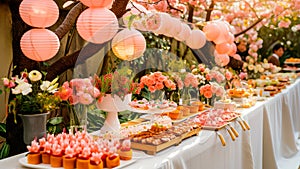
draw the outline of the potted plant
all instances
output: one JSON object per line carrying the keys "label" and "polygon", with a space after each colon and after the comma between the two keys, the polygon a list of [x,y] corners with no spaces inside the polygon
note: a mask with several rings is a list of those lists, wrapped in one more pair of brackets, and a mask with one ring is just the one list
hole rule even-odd
{"label": "potted plant", "polygon": [[19,75],[9,78],[2,78],[6,92],[11,92],[13,99],[9,102],[8,109],[9,113],[13,113],[15,123],[17,123],[16,117],[17,113],[22,119],[23,123],[23,136],[25,144],[29,144],[36,137],[43,137],[46,133],[46,125],[47,115],[51,111],[57,109],[60,102],[60,98],[53,94],[56,92],[58,85],[58,77],[51,81],[43,80],[41,79],[46,76],[46,72],[42,72],[35,70],[33,70],[28,73],[26,69]]}

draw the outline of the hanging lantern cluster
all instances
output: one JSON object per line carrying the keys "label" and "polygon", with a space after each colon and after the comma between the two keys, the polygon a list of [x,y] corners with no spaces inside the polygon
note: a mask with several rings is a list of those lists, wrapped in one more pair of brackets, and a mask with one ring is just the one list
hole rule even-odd
{"label": "hanging lantern cluster", "polygon": [[[206,43],[206,38],[204,33],[200,30],[191,30],[191,28],[185,23],[180,20],[180,19],[173,17],[166,13],[160,12],[153,12],[145,11],[144,7],[142,7],[138,9],[144,12],[144,13],[142,18],[138,20],[134,20],[131,25],[136,29],[143,31],[150,31],[156,34],[162,34],[169,37],[172,37],[179,41],[187,43],[186,44],[186,45],[193,49],[199,49],[203,47]],[[123,19],[123,20],[126,26],[128,26],[128,24],[130,16],[127,13]],[[130,15],[133,15],[137,15],[137,12],[136,12]]]}
{"label": "hanging lantern cluster", "polygon": [[208,24],[204,26],[203,31],[204,32],[206,37],[209,41],[213,41],[216,45],[215,48],[215,52],[214,54],[216,63],[220,66],[225,66],[228,64],[230,60],[229,56],[236,58],[235,53],[236,55],[237,48],[235,43],[234,42],[234,36],[232,32],[228,23],[223,21],[213,21],[208,23]]}
{"label": "hanging lantern cluster", "polygon": [[77,23],[77,30],[80,36],[85,40],[93,43],[100,44],[108,41],[114,37],[117,32],[119,28],[118,21],[114,13],[108,9],[112,6],[113,2],[113,0],[101,0],[103,1],[95,0],[81,0],[82,3],[89,7],[89,8],[82,12],[78,18]]}
{"label": "hanging lantern cluster", "polygon": [[38,0],[40,1],[32,0],[23,0],[20,5],[19,9],[20,15],[23,21],[27,24],[33,27],[37,27],[26,32],[21,38],[20,43],[21,49],[25,56],[33,60],[38,61],[45,61],[54,57],[57,53],[60,47],[60,43],[58,38],[55,33],[45,28],[53,25],[57,20],[59,16],[59,10],[57,4],[52,0]]}

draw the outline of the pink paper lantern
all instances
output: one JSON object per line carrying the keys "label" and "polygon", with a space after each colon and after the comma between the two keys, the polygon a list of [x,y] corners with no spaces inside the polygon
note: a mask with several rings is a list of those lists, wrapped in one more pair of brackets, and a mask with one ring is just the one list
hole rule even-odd
{"label": "pink paper lantern", "polygon": [[215,22],[218,26],[221,32],[220,33],[220,34],[214,41],[215,44],[219,44],[227,42],[228,38],[227,35],[229,32],[229,28],[227,24],[225,23],[227,22],[219,21],[217,22]]}
{"label": "pink paper lantern", "polygon": [[215,55],[215,63],[220,66],[222,67],[227,65],[230,61],[230,59],[228,55],[226,54],[218,54],[216,51],[214,55]]}
{"label": "pink paper lantern", "polygon": [[60,45],[59,39],[58,38],[55,33],[49,30],[45,29],[31,29],[24,34],[21,39],[20,42],[21,49],[25,56],[33,60],[38,61],[45,61],[50,59],[56,55],[59,49]]}
{"label": "pink paper lantern", "polygon": [[232,57],[236,59],[237,60],[238,60],[242,61],[241,56],[238,54],[234,54]]}
{"label": "pink paper lantern", "polygon": [[109,8],[109,10],[112,6],[114,0],[80,0],[83,4],[91,8]]}
{"label": "pink paper lantern", "polygon": [[205,27],[204,25],[203,32],[205,33],[207,40],[212,41],[213,41],[217,39],[221,32],[217,24],[213,22],[212,23],[208,23]]}
{"label": "pink paper lantern", "polygon": [[232,48],[231,45],[232,44],[226,43],[222,43],[220,44],[216,44],[216,48],[215,48],[218,53],[221,54],[226,54],[230,53]]}
{"label": "pink paper lantern", "polygon": [[202,48],[205,44],[206,42],[206,38],[204,33],[200,30],[192,30],[190,35],[186,40],[186,45],[193,49],[198,49]]}
{"label": "pink paper lantern", "polygon": [[143,54],[146,49],[146,41],[143,35],[138,31],[134,29],[128,30],[130,29],[125,29],[116,34],[112,41],[112,50],[117,57],[123,60],[133,60],[143,55]]}
{"label": "pink paper lantern", "polygon": [[87,41],[94,43],[100,44],[110,40],[117,32],[119,28],[118,23],[118,21],[114,13],[109,10],[110,9],[102,8],[88,8],[79,15],[77,22],[77,30],[81,37]]}
{"label": "pink paper lantern", "polygon": [[230,46],[231,44],[231,49],[229,53],[227,54],[230,56],[231,56],[235,55],[237,51],[237,47],[235,43],[231,43]]}
{"label": "pink paper lantern", "polygon": [[175,38],[175,39],[179,41],[184,41],[189,37],[191,33],[191,29],[190,28],[187,24],[183,23],[181,23],[181,32],[173,37]]}
{"label": "pink paper lantern", "polygon": [[52,0],[23,0],[20,5],[19,9],[20,15],[23,21],[27,24],[31,26],[36,27],[43,28],[51,26],[56,23],[57,20],[59,16],[59,10],[57,4]]}

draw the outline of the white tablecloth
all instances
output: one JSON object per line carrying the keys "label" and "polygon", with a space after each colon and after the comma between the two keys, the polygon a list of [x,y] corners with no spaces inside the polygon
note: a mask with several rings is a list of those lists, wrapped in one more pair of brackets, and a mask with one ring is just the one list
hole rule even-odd
{"label": "white tablecloth", "polygon": [[[152,169],[156,168],[165,169],[254,169],[298,169],[300,161],[300,156],[298,144],[299,140],[300,124],[299,125],[300,115],[300,80],[297,81],[274,97],[270,98],[263,102],[259,102],[252,108],[239,110],[242,114],[243,118],[250,124],[251,131],[243,131],[237,122],[233,122],[232,124],[239,134],[235,141],[232,141],[227,131],[223,129],[219,131],[224,137],[226,141],[226,146],[222,146],[216,132],[212,131],[202,130],[198,135],[185,140],[177,146],[173,146],[156,154],[154,157],[138,151],[134,151],[134,158],[135,162],[124,168],[145,169]],[[24,153],[0,161],[0,168],[6,169],[15,168],[23,168],[18,162],[19,158],[24,157]]]}

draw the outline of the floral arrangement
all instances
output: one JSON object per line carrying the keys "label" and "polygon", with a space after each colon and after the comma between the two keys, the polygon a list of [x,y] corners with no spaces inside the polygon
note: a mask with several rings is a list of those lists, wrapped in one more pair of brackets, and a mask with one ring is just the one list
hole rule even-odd
{"label": "floral arrangement", "polygon": [[[9,106],[9,111],[15,114],[19,113],[24,114],[33,114],[46,113],[52,110],[57,109],[59,104],[62,100],[54,94],[57,90],[58,86],[58,77],[51,81],[43,80],[41,79],[46,76],[46,72],[42,72],[35,70],[33,70],[28,73],[26,69],[19,75],[9,78],[2,78],[4,85],[4,87],[7,92],[11,91],[14,96],[14,98],[10,101]],[[16,117],[15,120],[16,123]]]}
{"label": "floral arrangement", "polygon": [[214,97],[221,97],[223,96],[225,92],[224,87],[219,85],[219,84],[215,82],[211,82],[208,84],[204,85],[200,87],[200,94],[206,98],[206,99],[210,99]]}
{"label": "floral arrangement", "polygon": [[113,98],[116,95],[120,97],[123,100],[126,95],[129,94],[133,93],[135,94],[139,94],[140,90],[139,85],[138,83],[134,82],[133,78],[131,78],[131,72],[132,71],[127,68],[122,68],[110,73],[106,74],[102,76],[99,76],[95,75],[94,78],[95,87],[100,91],[100,96],[98,99],[99,102],[101,102],[103,97],[107,94],[112,94]]}
{"label": "floral arrangement", "polygon": [[249,62],[245,62],[243,66],[243,70],[246,74],[247,72],[247,78],[250,79],[254,79],[261,78],[259,77],[267,72],[272,73],[276,73],[280,71],[281,69],[281,68],[276,66],[271,63],[268,63],[267,59],[264,59],[263,62],[256,62],[255,59],[250,56],[249,56],[245,59]]}
{"label": "floral arrangement", "polygon": [[79,79],[81,78],[75,78],[77,79],[73,79],[69,82],[67,81],[63,83],[63,84],[55,94],[56,95],[60,97],[63,101],[67,101],[72,105],[80,104],[85,105],[89,105],[93,103],[100,95],[100,91],[94,86],[92,82],[93,82],[91,78],[85,78]]}
{"label": "floral arrangement", "polygon": [[147,87],[150,92],[152,93],[158,90],[174,90],[176,89],[176,85],[169,77],[162,74],[163,73],[158,71],[149,74],[142,77],[141,76],[140,83],[140,88],[142,89],[146,87]]}

